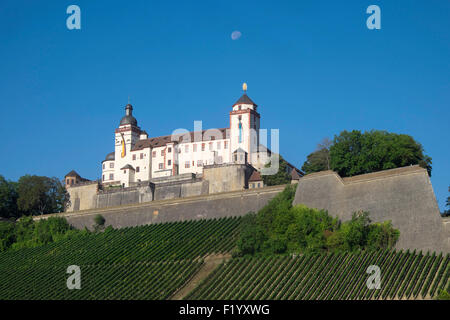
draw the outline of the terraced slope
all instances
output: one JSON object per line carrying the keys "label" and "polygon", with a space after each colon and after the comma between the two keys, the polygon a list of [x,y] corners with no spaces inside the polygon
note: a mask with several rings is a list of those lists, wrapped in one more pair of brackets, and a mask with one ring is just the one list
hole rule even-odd
{"label": "terraced slope", "polygon": [[[44,246],[0,253],[0,299],[219,299],[426,299],[434,297],[440,289],[449,288],[449,255],[396,251],[380,251],[357,253],[313,254],[294,257],[286,256],[277,256],[265,258],[230,258],[230,253],[236,244],[241,218],[223,218],[218,220],[207,220],[167,223],[113,230],[101,233],[82,235]],[[369,276],[366,272],[368,265],[378,265],[381,269],[381,290],[367,290],[366,281]],[[81,270],[81,290],[69,290],[65,284],[69,276],[66,271],[69,265],[78,265]],[[204,263],[214,256],[226,259],[223,263],[217,262],[211,267]]]}
{"label": "terraced slope", "polygon": [[[193,276],[203,263],[202,257],[212,254],[227,253],[234,247],[240,218],[223,218],[219,219],[168,223],[114,230],[98,234],[85,235],[44,246],[0,253],[0,299],[167,299],[189,279]],[[66,270],[69,265],[78,265],[81,270],[81,290],[68,290],[66,285],[67,277]]]}
{"label": "terraced slope", "polygon": [[[449,287],[449,256],[409,252],[410,251],[380,251],[356,254],[345,253],[306,255],[298,257],[244,258],[234,259],[222,264],[201,283],[198,287],[184,298],[188,299],[272,299],[307,300],[364,299],[417,299],[430,298],[436,295],[437,291]],[[369,275],[366,271],[369,265],[378,265],[381,270],[381,287],[378,291],[368,289],[366,283]]]}

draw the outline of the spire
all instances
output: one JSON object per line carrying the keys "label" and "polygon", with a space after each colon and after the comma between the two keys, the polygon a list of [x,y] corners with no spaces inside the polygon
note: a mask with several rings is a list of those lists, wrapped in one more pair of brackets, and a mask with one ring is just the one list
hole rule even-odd
{"label": "spire", "polygon": [[246,94],[247,88],[247,84],[244,82],[242,86],[242,88],[244,92],[244,94]]}

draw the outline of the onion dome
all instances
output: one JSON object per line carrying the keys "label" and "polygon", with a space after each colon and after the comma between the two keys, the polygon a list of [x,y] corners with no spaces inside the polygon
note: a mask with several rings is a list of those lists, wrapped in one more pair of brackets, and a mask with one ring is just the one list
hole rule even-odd
{"label": "onion dome", "polygon": [[121,119],[120,124],[120,126],[124,125],[128,125],[137,126],[137,120],[133,117],[132,112],[133,108],[131,104],[127,104],[125,108],[126,112],[125,116]]}

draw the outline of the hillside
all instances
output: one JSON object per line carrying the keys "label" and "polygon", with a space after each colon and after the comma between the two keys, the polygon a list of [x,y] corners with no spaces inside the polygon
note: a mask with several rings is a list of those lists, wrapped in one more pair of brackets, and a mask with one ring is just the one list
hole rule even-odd
{"label": "hillside", "polygon": [[[304,255],[299,257],[240,258],[232,260],[221,265],[194,290],[185,299],[238,299],[253,300],[257,299],[300,300],[387,299],[420,299],[433,297],[438,290],[448,286],[449,268],[449,257],[441,255],[405,252],[392,250],[378,251],[356,254],[345,253]],[[378,265],[381,270],[381,290],[369,290],[365,284],[369,276],[366,272],[368,265]]]}
{"label": "hillside", "polygon": [[[449,257],[442,254],[383,250],[360,253],[337,253],[307,254],[295,257],[287,256],[230,258],[223,262],[208,264],[209,257],[229,255],[235,245],[242,218],[225,218],[219,219],[157,224],[82,235],[40,247],[12,250],[0,253],[0,299],[169,299],[174,297],[188,299],[367,299],[400,298],[419,299],[433,297],[441,288],[448,288],[449,269]],[[382,290],[367,290],[366,285],[366,267],[375,263],[381,267]],[[68,275],[65,271],[69,265],[78,265],[81,269],[81,290],[68,290],[66,286]]]}
{"label": "hillside", "polygon": [[[43,246],[0,253],[0,299],[167,299],[193,275],[203,263],[203,258],[209,254],[229,252],[233,248],[240,218],[218,219],[168,223],[112,230],[80,236]],[[81,270],[82,290],[67,290],[66,281],[69,276],[66,272],[68,265],[78,265]]]}

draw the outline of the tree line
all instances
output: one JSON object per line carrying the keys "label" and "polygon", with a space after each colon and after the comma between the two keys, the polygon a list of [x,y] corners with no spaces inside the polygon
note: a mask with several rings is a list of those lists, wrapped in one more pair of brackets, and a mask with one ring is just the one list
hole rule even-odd
{"label": "tree line", "polygon": [[31,216],[62,212],[66,209],[69,204],[69,195],[63,183],[57,178],[51,178],[43,176],[31,175],[24,175],[17,181],[11,181],[7,180],[0,174],[0,218],[14,220],[24,216]]}

